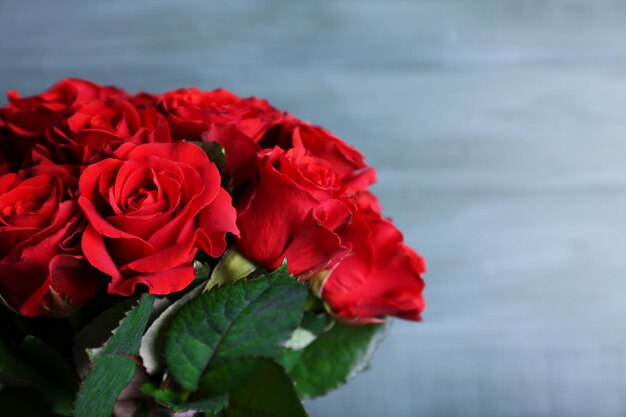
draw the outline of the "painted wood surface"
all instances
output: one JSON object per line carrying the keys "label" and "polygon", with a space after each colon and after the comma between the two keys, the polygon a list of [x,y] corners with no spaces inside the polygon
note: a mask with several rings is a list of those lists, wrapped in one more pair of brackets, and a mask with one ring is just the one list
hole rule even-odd
{"label": "painted wood surface", "polygon": [[426,256],[429,262],[426,321],[418,325],[398,321],[367,372],[331,396],[308,403],[312,416],[464,417],[515,416],[622,416],[626,414],[626,100],[626,5],[616,0],[461,0],[401,1],[344,0],[319,2],[301,0],[245,1],[69,1],[0,0],[0,91],[17,88],[26,94],[39,91],[63,76],[80,76],[133,89],[160,90],[193,85],[205,88],[226,87],[240,94],[268,97],[275,105],[326,127],[361,149],[380,174],[376,189],[388,214],[405,233],[407,241]]}

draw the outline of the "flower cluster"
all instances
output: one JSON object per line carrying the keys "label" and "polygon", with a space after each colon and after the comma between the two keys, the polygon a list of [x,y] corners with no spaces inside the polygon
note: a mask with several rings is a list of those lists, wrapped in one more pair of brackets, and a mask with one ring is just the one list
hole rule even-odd
{"label": "flower cluster", "polygon": [[[286,260],[289,272],[315,290],[335,317],[347,323],[369,323],[389,314],[417,321],[424,307],[422,274],[425,270],[424,260],[404,243],[402,235],[382,213],[379,203],[367,189],[375,180],[375,173],[358,151],[329,132],[272,107],[267,101],[255,98],[241,98],[225,90],[202,91],[193,87],[159,94],[130,94],[116,87],[101,86],[85,80],[68,79],[33,97],[20,97],[17,92],[8,92],[9,103],[0,109],[0,296],[6,305],[25,316],[67,316],[100,293],[127,296],[142,293],[165,295],[186,289],[195,278],[194,258],[219,259],[227,249],[235,250],[257,266],[272,272]],[[225,161],[218,161],[205,151],[209,143],[224,151]]]}

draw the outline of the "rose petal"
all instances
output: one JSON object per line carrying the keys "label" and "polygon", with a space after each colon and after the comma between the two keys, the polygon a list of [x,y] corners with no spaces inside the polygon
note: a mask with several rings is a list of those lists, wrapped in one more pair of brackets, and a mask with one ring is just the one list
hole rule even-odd
{"label": "rose petal", "polygon": [[82,248],[86,258],[87,258],[91,265],[110,276],[112,280],[117,280],[122,279],[122,275],[115,263],[109,254],[102,235],[100,235],[92,225],[88,225],[83,233],[82,240]]}
{"label": "rose petal", "polygon": [[124,275],[134,275],[137,273],[154,273],[191,263],[197,250],[195,246],[196,239],[195,235],[191,235],[178,244],[159,251],[156,253],[132,261],[120,268]]}
{"label": "rose petal", "polygon": [[308,215],[311,210],[318,205],[318,201],[311,196],[294,185],[280,181],[272,180],[261,182],[256,189],[255,193],[245,211],[240,213],[237,223],[242,237],[237,242],[238,247],[242,254],[255,262],[270,267],[274,267],[280,264],[287,245]]}
{"label": "rose petal", "polygon": [[226,234],[230,232],[239,237],[239,231],[236,224],[237,213],[232,204],[231,196],[223,189],[221,189],[216,199],[199,213],[198,222],[199,225],[198,244],[201,249],[210,256],[214,257],[218,257],[223,253],[226,248]]}
{"label": "rose petal", "polygon": [[108,292],[112,294],[116,294],[124,296],[130,296],[135,292],[137,285],[145,285],[150,294],[165,295],[182,290],[188,286],[195,278],[195,269],[191,266],[183,266],[176,268],[154,273],[143,274],[135,277],[123,278],[111,281],[108,287]]}

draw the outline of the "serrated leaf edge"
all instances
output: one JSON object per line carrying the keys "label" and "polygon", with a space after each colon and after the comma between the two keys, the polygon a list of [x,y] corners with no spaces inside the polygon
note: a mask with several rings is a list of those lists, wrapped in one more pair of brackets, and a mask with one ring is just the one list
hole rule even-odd
{"label": "serrated leaf edge", "polygon": [[[144,367],[149,374],[152,375],[164,369],[166,365],[166,361],[164,356],[162,362],[154,358],[160,354],[156,352],[159,348],[157,344],[160,336],[164,336],[176,315],[185,305],[196,297],[201,294],[204,288],[201,284],[195,288],[165,309],[152,323],[148,328],[141,340],[139,354],[143,361]],[[162,347],[165,349],[165,342]]]}

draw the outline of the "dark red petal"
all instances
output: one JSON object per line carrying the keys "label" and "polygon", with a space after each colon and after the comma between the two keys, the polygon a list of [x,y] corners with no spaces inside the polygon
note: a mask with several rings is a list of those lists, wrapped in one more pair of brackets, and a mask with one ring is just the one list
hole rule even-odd
{"label": "dark red petal", "polygon": [[59,255],[50,260],[50,267],[51,285],[58,294],[65,299],[68,303],[76,305],[81,305],[93,297],[99,288],[102,282],[101,280],[102,276],[94,270],[82,256]]}

